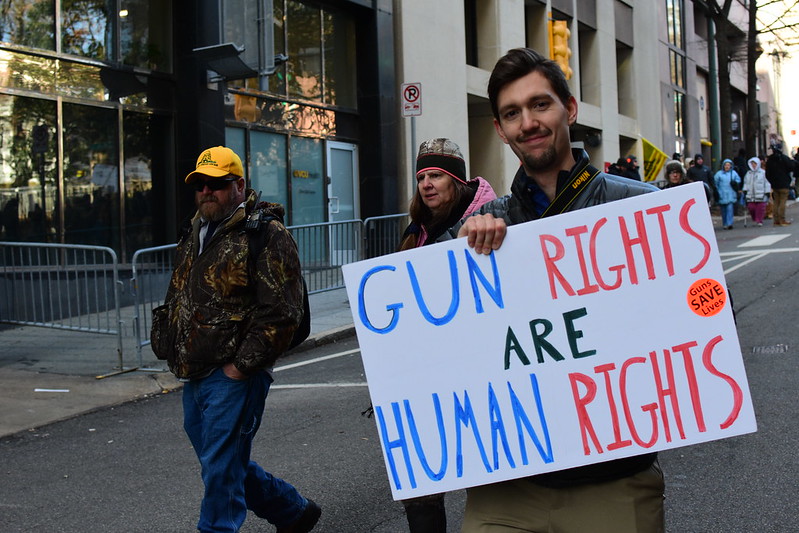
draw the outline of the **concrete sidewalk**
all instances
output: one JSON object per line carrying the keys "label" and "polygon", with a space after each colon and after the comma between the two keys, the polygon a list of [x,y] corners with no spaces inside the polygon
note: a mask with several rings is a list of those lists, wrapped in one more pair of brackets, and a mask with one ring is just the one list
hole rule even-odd
{"label": "concrete sidewalk", "polygon": [[[156,359],[149,348],[145,347],[140,369],[118,373],[117,336],[78,332],[40,327],[19,327],[0,324],[0,438],[98,409],[123,403],[146,395],[175,390],[181,385],[166,368],[165,362]],[[353,335],[354,326],[345,289],[336,290],[310,295],[311,317],[311,333],[308,339],[291,353],[295,353]],[[135,342],[127,337],[123,347],[123,366],[125,370],[136,367]]]}

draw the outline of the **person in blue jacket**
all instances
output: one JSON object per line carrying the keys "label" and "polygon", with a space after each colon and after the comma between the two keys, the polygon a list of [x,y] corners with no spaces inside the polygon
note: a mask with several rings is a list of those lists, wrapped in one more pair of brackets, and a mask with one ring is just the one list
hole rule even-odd
{"label": "person in blue jacket", "polygon": [[721,209],[722,225],[723,229],[733,229],[733,222],[734,206],[738,199],[738,191],[740,190],[742,181],[740,176],[733,168],[732,160],[726,158],[722,164],[722,168],[714,175],[714,183],[718,197],[718,204]]}

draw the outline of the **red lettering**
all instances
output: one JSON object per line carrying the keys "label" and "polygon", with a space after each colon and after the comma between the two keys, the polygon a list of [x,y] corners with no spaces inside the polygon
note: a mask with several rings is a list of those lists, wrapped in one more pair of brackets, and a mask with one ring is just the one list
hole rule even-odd
{"label": "red lettering", "polygon": [[622,366],[620,378],[620,390],[625,418],[632,437],[638,445],[647,448],[653,447],[658,438],[658,428],[656,411],[658,407],[656,403],[651,403],[641,406],[641,411],[650,413],[652,428],[652,433],[649,441],[643,441],[640,437],[634,423],[631,412],[627,395],[627,372],[630,366],[634,364],[646,364],[646,358],[642,357],[634,357],[625,361]]}
{"label": "red lettering", "polygon": [[[589,444],[587,438],[589,434],[598,453],[604,453],[592,424],[586,407],[595,399],[597,387],[595,381],[585,374],[577,373],[570,373],[569,376],[573,398],[577,412],[585,455],[590,455]],[[578,382],[583,384],[587,390],[585,396],[580,396],[579,392]]]}
{"label": "red lettering", "polygon": [[612,390],[612,386],[609,372],[615,369],[615,364],[609,362],[608,364],[600,365],[593,369],[597,373],[604,374],[606,394],[607,396],[614,436],[614,442],[607,445],[607,450],[612,450],[632,445],[631,440],[622,440],[618,412]]}
{"label": "red lettering", "polygon": [[654,265],[643,215],[641,211],[634,212],[635,227],[638,237],[632,238],[628,230],[626,219],[619,217],[619,222],[622,235],[621,234],[627,260],[627,265],[629,270],[631,284],[638,285],[637,271],[632,247],[637,245],[641,246],[641,250],[644,256],[648,279],[655,279]]}
{"label": "red lettering", "polygon": [[576,248],[578,256],[578,260],[580,267],[583,280],[583,287],[577,291],[577,295],[584,295],[598,292],[599,288],[596,284],[592,284],[588,275],[586,260],[580,236],[588,231],[587,226],[583,225],[575,228],[570,228],[565,231],[566,235],[574,238]]}
{"label": "red lettering", "polygon": [[674,266],[672,253],[665,220],[663,213],[670,210],[670,205],[666,204],[648,209],[645,213],[650,214],[655,214],[657,217],[661,235],[661,241],[668,274],[670,276],[674,276]]}
{"label": "red lettering", "polygon": [[666,396],[670,398],[671,406],[674,412],[675,420],[681,439],[685,439],[685,434],[682,421],[678,398],[676,392],[673,368],[670,351],[663,349],[666,368],[666,378],[669,384],[668,388],[664,388],[662,378],[657,358],[657,351],[652,351],[649,353],[652,366],[653,372],[665,437],[667,442],[672,441],[668,416],[668,411],[666,407]]}
{"label": "red lettering", "polygon": [[701,432],[705,432],[706,430],[697,380],[692,358],[689,350],[699,345],[694,340],[677,346],[672,347],[672,351],[676,353],[680,351],[683,355],[684,364],[689,387],[690,395],[698,429]]}
{"label": "red lettering", "polygon": [[725,429],[731,426],[739,416],[743,401],[743,391],[736,381],[730,376],[719,371],[712,362],[712,353],[715,346],[724,339],[719,335],[712,339],[706,346],[703,352],[702,360],[705,367],[710,373],[726,381],[732,390],[733,398],[733,407],[728,417],[724,422],[720,424],[720,429]]}
{"label": "red lettering", "polygon": [[625,265],[610,266],[608,270],[616,272],[616,280],[611,286],[605,283],[599,271],[597,256],[596,241],[598,232],[608,220],[604,217],[597,221],[592,230],[589,243],[590,249],[590,255],[593,273],[597,282],[602,289],[607,291],[614,290],[620,287],[622,282],[622,272]]}
{"label": "red lettering", "polygon": [[696,200],[692,198],[684,204],[680,211],[679,220],[681,228],[687,233],[700,241],[704,249],[703,255],[697,265],[690,269],[690,273],[696,273],[703,268],[709,259],[711,248],[710,243],[700,234],[693,230],[688,219],[688,213],[690,209],[696,202]]}
{"label": "red lettering", "polygon": [[[565,256],[565,248],[561,241],[552,235],[542,234],[539,237],[550,286],[551,295],[554,300],[558,298],[555,285],[555,277],[558,281],[569,296],[575,296],[575,291],[571,286],[555,264]],[[550,255],[548,250],[547,243],[554,245],[554,255]]]}

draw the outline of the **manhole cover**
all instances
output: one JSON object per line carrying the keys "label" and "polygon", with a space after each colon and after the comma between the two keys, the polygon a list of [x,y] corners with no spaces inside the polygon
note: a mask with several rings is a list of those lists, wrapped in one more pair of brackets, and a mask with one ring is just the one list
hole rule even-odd
{"label": "manhole cover", "polygon": [[759,346],[753,347],[752,352],[754,354],[779,354],[788,352],[788,344],[776,344],[778,345],[764,346]]}

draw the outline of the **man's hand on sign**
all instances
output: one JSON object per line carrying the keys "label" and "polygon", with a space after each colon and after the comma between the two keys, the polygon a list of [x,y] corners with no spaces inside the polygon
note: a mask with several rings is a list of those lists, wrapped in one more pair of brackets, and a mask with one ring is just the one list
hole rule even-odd
{"label": "man's hand on sign", "polygon": [[496,218],[490,214],[475,215],[466,219],[463,225],[459,230],[458,237],[467,237],[468,245],[474,249],[476,253],[488,255],[491,251],[499,249],[503,241],[506,234],[507,226],[505,222],[502,218]]}

